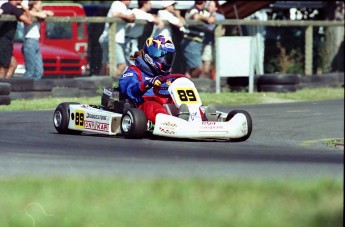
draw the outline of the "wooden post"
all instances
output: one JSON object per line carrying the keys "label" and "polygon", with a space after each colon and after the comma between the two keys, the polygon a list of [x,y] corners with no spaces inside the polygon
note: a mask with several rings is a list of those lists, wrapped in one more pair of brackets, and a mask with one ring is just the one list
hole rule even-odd
{"label": "wooden post", "polygon": [[307,26],[305,34],[305,75],[312,75],[313,63],[313,26]]}
{"label": "wooden post", "polygon": [[116,40],[115,35],[116,37],[116,22],[110,22],[109,25],[109,38],[108,36],[109,44],[109,66],[109,73],[111,77],[116,77],[117,68],[116,55]]}

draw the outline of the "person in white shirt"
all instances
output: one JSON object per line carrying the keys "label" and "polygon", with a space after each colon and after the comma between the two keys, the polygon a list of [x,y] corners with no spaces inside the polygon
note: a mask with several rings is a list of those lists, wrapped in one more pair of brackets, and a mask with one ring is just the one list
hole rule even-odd
{"label": "person in white shirt", "polygon": [[[129,57],[130,56],[134,55],[135,52],[139,50],[138,41],[139,37],[143,34],[146,24],[138,23],[128,23],[126,27],[125,44],[125,56],[127,56],[126,60],[128,65],[132,64],[132,63]],[[133,8],[132,12],[135,16],[136,20],[146,20],[147,22],[154,23],[157,27],[161,28],[164,26],[164,22],[159,18],[155,15],[148,13],[151,9],[151,1],[138,1],[138,8]]]}
{"label": "person in white shirt", "polygon": [[[24,56],[25,66],[25,70],[24,77],[33,79],[37,80],[42,78],[43,74],[43,64],[42,57],[39,44],[40,32],[40,26],[38,21],[34,21],[31,25],[24,25],[24,40],[22,49]],[[49,16],[53,16],[55,14],[51,11],[43,10],[41,1],[33,0],[29,0],[28,3],[29,12],[32,17],[36,17],[38,19],[43,19]]]}
{"label": "person in white shirt", "polygon": [[185,22],[184,18],[180,15],[180,11],[175,9],[175,6],[176,2],[174,1],[161,1],[161,6],[162,4],[163,9],[158,11],[157,15],[161,20],[165,20],[169,22],[171,24],[166,24],[161,28],[157,26],[156,25],[153,29],[152,36],[157,35],[163,35],[171,38],[172,36],[172,32],[171,25],[175,26],[180,29],[184,26]]}
{"label": "person in white shirt", "polygon": [[[116,33],[115,37],[110,38],[115,38],[116,46],[116,75],[118,78],[127,67],[125,55],[124,51],[125,37],[125,29],[126,23],[117,23],[116,28]],[[123,1],[114,1],[111,6],[108,12],[107,17],[113,17],[120,18],[128,22],[134,22],[135,16],[128,8],[131,1],[121,0]],[[102,58],[102,62],[103,66],[102,67],[101,74],[105,75],[109,75],[109,51],[108,53],[109,45],[109,23],[106,23],[104,30],[99,39],[99,41],[102,47],[103,53]]]}

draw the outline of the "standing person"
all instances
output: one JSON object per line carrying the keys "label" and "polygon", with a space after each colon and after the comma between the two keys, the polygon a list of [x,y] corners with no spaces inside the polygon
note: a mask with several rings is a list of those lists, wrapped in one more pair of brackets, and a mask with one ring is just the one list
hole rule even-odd
{"label": "standing person", "polygon": [[[141,35],[143,34],[145,26],[145,24],[132,23],[128,24],[127,24],[126,28],[125,43],[125,57],[134,55],[135,52],[139,50],[138,44],[138,40]],[[145,20],[148,22],[153,23],[160,28],[164,26],[164,22],[159,18],[155,15],[148,13],[151,9],[151,1],[138,1],[138,8],[133,9],[132,12],[135,16],[136,20]],[[129,59],[127,58],[126,57],[127,63],[127,64],[131,64]]]}
{"label": "standing person", "polygon": [[[39,45],[39,39],[40,35],[39,26],[40,26],[38,20],[30,25],[24,25],[24,41],[22,50],[24,55],[25,66],[25,70],[24,77],[33,79],[37,80],[42,78],[43,74],[43,64],[42,57]],[[51,11],[43,10],[42,7],[42,2],[38,0],[29,0],[28,5],[31,16],[35,17],[39,19],[44,19],[49,16],[53,16],[55,14]]]}
{"label": "standing person", "polygon": [[[214,23],[205,26],[205,31],[204,46],[202,56],[203,68],[203,72],[200,76],[213,79],[211,75],[211,67],[214,57],[214,52],[215,36],[214,34],[216,26]],[[215,17],[215,21],[218,21],[225,20],[225,18],[223,14],[217,12],[218,9],[216,1],[209,1],[207,7],[208,12]],[[220,27],[220,35],[224,36],[225,32],[225,31],[224,27]]]}
{"label": "standing person", "polygon": [[172,39],[172,32],[171,25],[178,27],[180,29],[184,27],[185,22],[184,18],[180,15],[180,11],[175,9],[176,2],[174,1],[162,1],[161,4],[163,8],[162,10],[159,10],[157,14],[160,19],[168,21],[171,24],[166,24],[162,27],[156,26],[153,29],[152,35],[159,35],[159,34],[163,35],[167,37],[171,37]]}
{"label": "standing person", "polygon": [[10,64],[8,70],[6,74],[6,78],[12,78],[16,69],[18,64],[17,63],[16,59],[13,55],[13,53],[11,59]]}
{"label": "standing person", "polygon": [[[125,36],[125,23],[118,23],[116,26],[116,33],[115,37],[110,37],[110,38],[115,39],[116,45],[116,76],[120,76],[127,66],[124,52]],[[114,1],[111,6],[108,12],[107,17],[113,17],[120,18],[127,22],[134,22],[135,16],[128,8],[131,1],[122,0],[120,1]],[[99,39],[99,41],[101,44],[103,52],[102,59],[102,67],[101,74],[105,75],[109,74],[109,23],[106,23],[104,30]]]}
{"label": "standing person", "polygon": [[[139,51],[136,52],[134,56],[131,56],[134,61],[133,65],[129,66],[120,78],[119,82],[119,86],[121,94],[135,102],[139,109],[143,110],[148,120],[154,123],[157,114],[159,113],[168,114],[167,110],[163,107],[163,104],[168,102],[168,98],[162,98],[154,95],[152,87],[161,85],[163,77],[169,75],[175,58],[175,47],[173,42],[169,38],[162,35],[157,36],[149,37],[146,41],[143,48]],[[188,120],[190,114],[186,104],[182,104],[180,108],[180,117],[186,120]]]}
{"label": "standing person", "polygon": [[[184,36],[181,42],[181,46],[184,51],[184,55],[187,67],[186,75],[195,78],[199,78],[203,70],[202,65],[202,61],[201,57],[203,45],[203,41],[205,34],[204,25],[191,25],[185,32]],[[194,5],[188,10],[185,16],[185,20],[195,20],[203,22],[209,24],[214,23],[215,19],[214,15],[210,15],[209,12],[204,9],[206,1],[195,1]]]}
{"label": "standing person", "polygon": [[[32,19],[28,9],[22,6],[22,0],[10,0],[0,6],[4,14],[12,15],[17,16],[17,21],[4,21],[0,27],[0,78],[5,78],[8,73],[10,67],[12,55],[13,47],[13,43],[17,27],[17,22],[18,20],[24,22],[24,24],[30,25],[32,23]],[[16,7],[21,5],[21,8]]]}

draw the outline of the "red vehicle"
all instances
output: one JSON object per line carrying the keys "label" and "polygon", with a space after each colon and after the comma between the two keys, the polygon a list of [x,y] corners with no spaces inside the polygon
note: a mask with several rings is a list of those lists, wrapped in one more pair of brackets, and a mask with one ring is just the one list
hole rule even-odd
{"label": "red vehicle", "polygon": [[[40,47],[43,60],[44,72],[44,76],[80,76],[88,74],[87,45],[88,41],[87,24],[79,22],[48,22],[42,21],[40,24]],[[71,17],[78,16],[84,16],[86,15],[82,5],[73,3],[59,4],[50,3],[43,5],[43,9],[53,11],[55,16],[67,16]],[[14,52],[13,54],[17,61],[18,65],[15,74],[23,74],[25,71],[24,57],[22,53],[23,31],[23,25],[21,24],[17,30],[16,41],[14,45]]]}

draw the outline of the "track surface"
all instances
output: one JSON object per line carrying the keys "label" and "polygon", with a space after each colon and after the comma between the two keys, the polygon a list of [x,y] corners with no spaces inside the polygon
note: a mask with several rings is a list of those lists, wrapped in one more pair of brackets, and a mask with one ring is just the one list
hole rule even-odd
{"label": "track surface", "polygon": [[113,136],[101,136],[94,134],[84,134],[77,136],[57,134],[52,122],[53,110],[41,111],[9,112],[0,112],[0,177],[23,176],[100,176],[116,176],[134,178],[151,178],[164,177],[185,178],[196,177],[211,178],[215,177],[238,178],[306,178],[324,176],[339,179],[343,179],[344,161],[344,148],[328,148],[320,141],[330,138],[344,138],[344,100],[327,100],[327,101],[256,105],[229,107],[218,107],[220,111],[228,112],[235,109],[242,109],[247,111],[251,114],[253,121],[253,134],[247,141],[239,143],[232,143],[228,141],[202,140],[181,140],[149,138],[138,140],[130,140]]}

